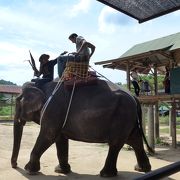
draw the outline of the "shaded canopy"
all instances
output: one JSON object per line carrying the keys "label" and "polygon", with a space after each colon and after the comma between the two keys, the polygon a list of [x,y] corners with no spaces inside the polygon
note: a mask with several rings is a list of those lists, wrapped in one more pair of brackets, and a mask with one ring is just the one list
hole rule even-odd
{"label": "shaded canopy", "polygon": [[103,65],[103,67],[108,68],[116,69],[120,70],[127,71],[127,66],[129,66],[130,70],[137,69],[139,73],[144,74],[148,74],[150,70],[154,65],[158,68],[158,72],[162,72],[165,71],[165,66],[167,65],[171,67],[173,66],[180,65],[180,32],[175,34],[153,40],[139,44],[136,45],[131,48],[118,58],[99,62],[94,63],[97,65]]}
{"label": "shaded canopy", "polygon": [[158,17],[172,12],[180,9],[180,0],[97,0],[121,12],[131,17],[136,19],[141,23]]}

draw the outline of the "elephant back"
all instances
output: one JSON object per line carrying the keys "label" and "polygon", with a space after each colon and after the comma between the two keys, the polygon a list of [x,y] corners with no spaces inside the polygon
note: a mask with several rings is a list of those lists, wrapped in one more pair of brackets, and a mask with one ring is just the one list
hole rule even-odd
{"label": "elephant back", "polygon": [[22,87],[22,90],[29,87],[35,87],[35,82],[25,82]]}

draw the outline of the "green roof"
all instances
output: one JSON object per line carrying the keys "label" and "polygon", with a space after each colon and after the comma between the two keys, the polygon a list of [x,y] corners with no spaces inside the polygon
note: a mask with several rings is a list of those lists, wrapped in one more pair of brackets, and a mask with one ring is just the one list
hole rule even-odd
{"label": "green roof", "polygon": [[134,46],[123,54],[123,55],[119,56],[121,57],[119,58],[126,57],[139,54],[144,53],[155,50],[164,49],[168,49],[166,50],[171,51],[180,48],[180,32],[179,32],[175,34],[174,34],[164,37],[153,40],[138,44]]}

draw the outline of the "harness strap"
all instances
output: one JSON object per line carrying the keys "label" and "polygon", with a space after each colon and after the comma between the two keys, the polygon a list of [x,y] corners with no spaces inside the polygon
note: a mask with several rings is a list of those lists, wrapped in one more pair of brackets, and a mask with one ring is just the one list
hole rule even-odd
{"label": "harness strap", "polygon": [[71,96],[69,102],[68,107],[65,118],[62,128],[64,128],[65,124],[66,124],[69,112],[72,101],[72,100],[74,93],[76,83],[74,80],[73,88],[71,94]]}
{"label": "harness strap", "polygon": [[46,102],[43,107],[41,111],[40,122],[41,125],[41,121],[45,111],[52,98],[62,84],[64,77],[64,75],[62,75],[62,76],[58,81],[58,82],[53,91],[51,95]]}

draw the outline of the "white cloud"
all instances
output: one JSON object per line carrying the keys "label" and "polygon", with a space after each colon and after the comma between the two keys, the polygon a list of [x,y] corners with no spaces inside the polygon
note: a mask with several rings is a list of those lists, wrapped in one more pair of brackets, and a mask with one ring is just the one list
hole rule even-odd
{"label": "white cloud", "polygon": [[70,11],[70,14],[68,14],[72,17],[74,17],[81,13],[87,13],[90,7],[92,0],[79,0],[78,4],[75,4]]}
{"label": "white cloud", "polygon": [[23,47],[18,47],[17,45],[7,42],[0,42],[0,46],[1,52],[0,58],[4,61],[1,62],[1,64],[17,64],[22,62],[25,58],[27,55],[28,49],[27,49]]}
{"label": "white cloud", "polygon": [[108,33],[110,34],[116,32],[117,29],[128,24],[129,24],[130,20],[129,21],[129,17],[126,16],[116,10],[113,9],[107,6],[103,8],[100,14],[98,19],[99,31],[104,33]]}
{"label": "white cloud", "polygon": [[[0,30],[1,34],[0,45],[0,77],[6,80],[9,80],[15,83],[20,84],[32,78],[33,74],[28,62],[24,62],[25,59],[29,59],[29,48],[37,62],[37,66],[39,66],[38,58],[43,53],[49,53],[51,59],[56,58],[63,50],[74,51],[75,47],[67,38],[71,32],[76,32],[82,35],[96,46],[96,50],[90,62],[95,68],[108,78],[116,82],[120,81],[124,83],[126,76],[122,75],[122,71],[117,71],[110,69],[103,69],[102,66],[94,66],[94,62],[107,60],[119,57],[122,54],[134,45],[143,42],[180,31],[179,18],[180,11],[177,11],[171,15],[170,14],[145,23],[140,24],[135,20],[125,15],[94,0],[76,0],[71,1],[65,0],[56,0],[52,2],[47,0],[45,1],[17,1],[13,4],[8,3],[4,6],[0,4]],[[55,71],[55,78],[57,74]]]}
{"label": "white cloud", "polygon": [[98,19],[99,27],[99,31],[105,33],[111,33],[115,32],[116,27],[112,24],[111,25],[106,23],[106,20],[105,19],[108,14],[116,13],[114,11],[114,10],[108,7],[104,7],[101,12]]}
{"label": "white cloud", "polygon": [[[0,8],[0,24],[7,28],[7,31],[11,31],[18,30],[18,28],[21,32],[21,34],[24,30],[24,34],[27,33],[27,34],[31,33],[32,29],[33,31],[42,32],[46,28],[47,31],[50,31],[51,27],[48,27],[46,23],[41,21],[41,19],[40,18],[31,16],[27,14],[11,10],[7,8]],[[28,32],[27,30],[28,28]]]}
{"label": "white cloud", "polygon": [[173,13],[172,14],[172,15],[179,16],[180,16],[180,10],[178,10]]}

